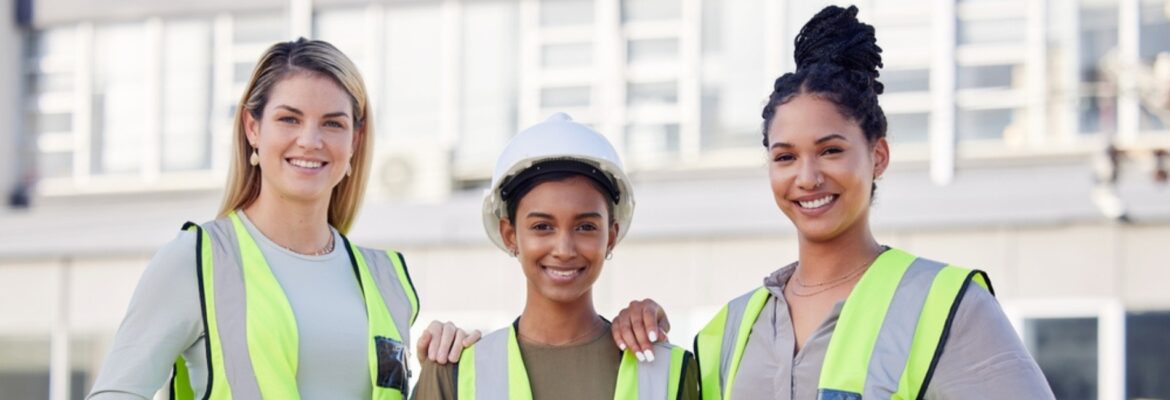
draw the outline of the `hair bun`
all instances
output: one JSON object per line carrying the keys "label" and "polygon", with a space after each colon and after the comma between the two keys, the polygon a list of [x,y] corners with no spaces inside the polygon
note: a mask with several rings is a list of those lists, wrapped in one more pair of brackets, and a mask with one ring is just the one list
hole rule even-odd
{"label": "hair bun", "polygon": [[847,70],[861,72],[869,78],[875,92],[881,94],[884,86],[876,80],[879,75],[878,68],[882,67],[881,48],[877,45],[873,26],[860,22],[857,18],[858,10],[856,6],[845,7],[829,6],[820,11],[804,25],[795,40],[794,57],[798,71],[822,63],[836,65]]}

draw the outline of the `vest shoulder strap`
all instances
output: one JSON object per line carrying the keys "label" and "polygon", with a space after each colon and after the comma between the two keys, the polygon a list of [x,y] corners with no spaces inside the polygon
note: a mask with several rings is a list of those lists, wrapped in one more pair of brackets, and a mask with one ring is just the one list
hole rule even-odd
{"label": "vest shoulder strap", "polygon": [[[479,342],[463,350],[457,370],[456,386],[456,397],[461,400],[504,400],[532,400],[530,382],[520,354],[519,346],[514,327],[509,327],[488,333]],[[656,344],[653,349],[657,361],[652,363],[639,363],[628,349],[623,353],[616,383],[615,399],[676,399],[681,392],[686,364],[692,355],[683,348],[666,344]]]}
{"label": "vest shoulder strap", "polygon": [[969,269],[948,265],[939,272],[932,285],[923,306],[903,374],[898,385],[898,394],[903,399],[922,399],[925,394],[946,344],[955,315],[968,288],[974,282],[994,294],[988,275],[983,271]]}
{"label": "vest shoulder strap", "polygon": [[497,399],[532,400],[531,388],[521,356],[514,327],[510,326],[492,332],[482,337],[480,341],[463,351],[458,368],[456,396],[460,400],[468,399],[491,400]]}
{"label": "vest shoulder strap", "polygon": [[827,350],[818,388],[818,397],[824,399],[886,398],[917,399],[923,395],[945,343],[954,312],[971,280],[990,286],[985,274],[918,257],[897,249],[889,249],[878,258],[854,288],[843,307]]}
{"label": "vest shoulder strap", "polygon": [[[212,348],[221,346],[215,326],[213,305],[209,303],[214,300],[214,294],[207,294],[213,279],[212,251],[212,238],[204,226],[188,221],[182,226],[181,230],[192,232],[196,235],[195,248],[196,257],[194,274],[196,278],[202,324],[202,328],[206,335],[204,350],[208,369],[202,400],[210,399],[213,393],[222,395],[231,392],[226,382],[220,382],[225,374],[221,357],[214,358]],[[191,382],[185,359],[180,355],[175,362],[169,386],[169,399],[190,400],[195,399],[194,382]]]}
{"label": "vest shoulder strap", "polygon": [[731,387],[746,345],[752,327],[770,296],[770,292],[763,286],[734,299],[721,309],[711,321],[696,335],[694,347],[696,351],[696,357],[700,370],[700,388],[703,399],[720,399],[729,397]]}
{"label": "vest shoulder strap", "polygon": [[[409,343],[410,328],[417,318],[419,307],[418,297],[402,254],[396,251],[373,249],[360,246],[354,246],[369,269],[372,279],[393,319],[394,324],[398,331],[403,343]],[[358,268],[356,259],[353,265]]]}

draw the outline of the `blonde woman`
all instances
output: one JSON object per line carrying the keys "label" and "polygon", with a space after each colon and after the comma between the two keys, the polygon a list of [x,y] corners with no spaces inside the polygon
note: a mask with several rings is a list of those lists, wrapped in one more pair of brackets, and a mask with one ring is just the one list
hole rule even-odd
{"label": "blonde woman", "polygon": [[351,226],[363,195],[375,135],[365,85],[355,65],[331,44],[304,39],[272,45],[261,57],[240,101],[234,124],[233,155],[225,196],[217,219],[200,225],[188,223],[178,237],[157,252],[142,277],[91,395],[91,399],[149,399],[169,379],[172,398],[239,399],[349,398],[402,399],[407,391],[406,349],[410,326],[418,313],[418,299],[400,253],[354,246],[344,235]]}

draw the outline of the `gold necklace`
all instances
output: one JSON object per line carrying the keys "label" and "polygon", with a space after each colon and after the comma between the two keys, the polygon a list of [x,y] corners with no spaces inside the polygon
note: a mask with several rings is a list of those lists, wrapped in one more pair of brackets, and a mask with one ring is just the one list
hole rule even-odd
{"label": "gold necklace", "polygon": [[[884,250],[884,249],[870,261],[861,265],[842,277],[832,279],[825,282],[813,284],[805,284],[798,274],[799,271],[794,271],[793,275],[796,285],[787,285],[791,294],[800,297],[810,297],[822,293],[851,281],[865,271],[872,265]],[[805,293],[801,293],[795,288],[798,286],[805,288],[819,288]]]}
{"label": "gold necklace", "polygon": [[280,247],[288,251],[299,255],[310,256],[320,256],[325,255],[330,253],[334,250],[335,246],[335,242],[333,232],[330,230],[328,238],[329,240],[326,245],[322,248],[314,252],[310,253],[302,253],[280,244],[273,241],[275,243]]}
{"label": "gold necklace", "polygon": [[592,337],[604,324],[603,323],[599,324],[601,320],[599,316],[595,316],[591,328],[581,334],[561,343],[552,343],[536,339],[521,332],[517,324],[517,335],[529,341],[540,345],[552,347],[558,347],[574,345],[579,343],[584,339]]}
{"label": "gold necklace", "polygon": [[796,270],[793,275],[796,281],[797,285],[806,288],[820,287],[821,286],[839,284],[843,281],[853,277],[872,263],[873,262],[862,264],[842,277],[832,279],[824,282],[812,284],[805,283],[800,277]]}
{"label": "gold necklace", "polygon": [[[806,293],[801,293],[797,291],[796,286],[801,286],[799,282],[795,285],[788,285],[789,293],[799,297],[810,297],[822,293],[851,281],[853,279],[844,279],[830,285],[822,287]],[[851,278],[856,276],[858,272],[866,270],[868,268],[862,268],[847,276],[844,278]]]}

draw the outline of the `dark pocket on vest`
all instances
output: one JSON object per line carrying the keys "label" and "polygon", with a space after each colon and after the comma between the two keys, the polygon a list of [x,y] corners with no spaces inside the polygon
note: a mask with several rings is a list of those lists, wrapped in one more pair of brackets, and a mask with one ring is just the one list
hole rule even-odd
{"label": "dark pocket on vest", "polygon": [[375,339],[378,365],[376,385],[380,387],[396,389],[405,394],[407,391],[407,386],[409,375],[409,371],[406,362],[406,350],[401,342],[382,336],[376,336]]}

